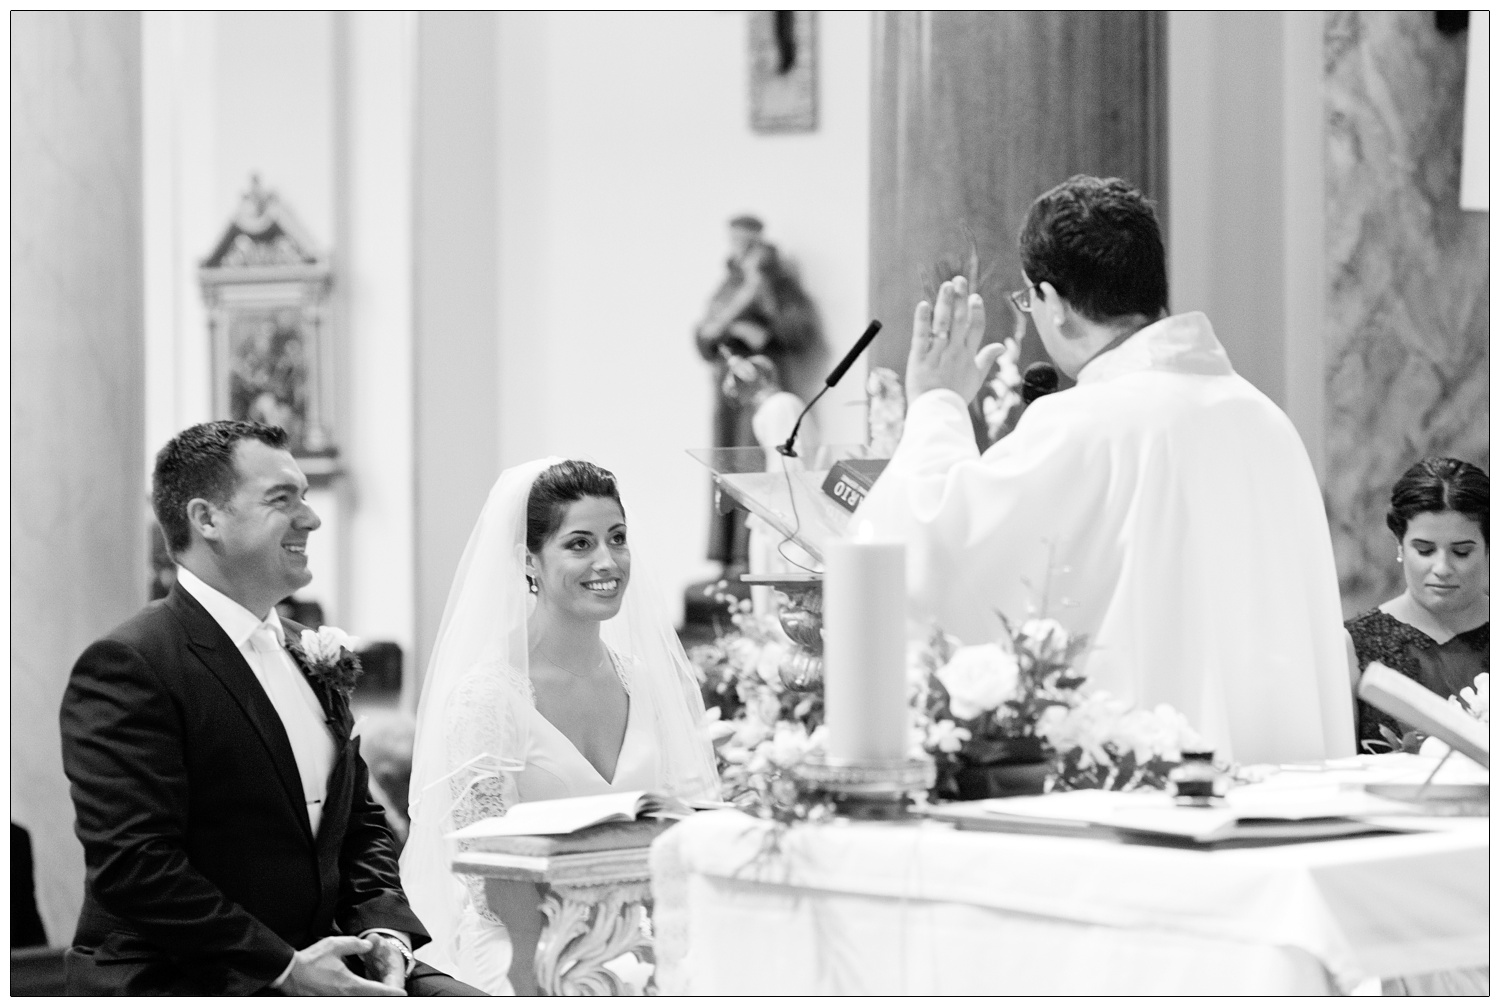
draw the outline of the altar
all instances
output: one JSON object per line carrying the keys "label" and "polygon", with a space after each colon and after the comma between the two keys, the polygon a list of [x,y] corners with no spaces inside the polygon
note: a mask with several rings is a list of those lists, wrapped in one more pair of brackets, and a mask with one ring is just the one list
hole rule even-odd
{"label": "altar", "polygon": [[1488,819],[1455,820],[1440,832],[1380,835],[1252,848],[1204,850],[1128,844],[1085,838],[958,831],[943,823],[920,820],[898,825],[841,821],[792,829],[770,847],[770,824],[729,811],[697,815],[657,839],[651,858],[657,929],[658,986],[663,994],[720,995],[1267,995],[1348,993],[1371,979],[1477,969],[1488,965]]}

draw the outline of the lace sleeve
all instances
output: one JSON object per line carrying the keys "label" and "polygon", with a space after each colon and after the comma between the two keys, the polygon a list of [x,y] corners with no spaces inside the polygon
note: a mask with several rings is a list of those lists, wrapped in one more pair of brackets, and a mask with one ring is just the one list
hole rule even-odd
{"label": "lace sleeve", "polygon": [[[449,790],[452,799],[451,828],[459,829],[485,818],[501,816],[519,800],[513,767],[516,762],[524,762],[527,735],[525,719],[533,703],[528,683],[507,668],[492,664],[475,667],[453,691],[446,715],[450,775]],[[463,876],[470,895],[470,904],[485,918],[497,923],[501,922],[486,905],[483,877]],[[467,849],[470,843],[460,842],[460,849]]]}

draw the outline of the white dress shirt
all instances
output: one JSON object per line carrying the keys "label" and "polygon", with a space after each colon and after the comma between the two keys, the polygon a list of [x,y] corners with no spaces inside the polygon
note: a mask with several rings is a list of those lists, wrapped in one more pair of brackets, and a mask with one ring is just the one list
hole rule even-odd
{"label": "white dress shirt", "polygon": [[210,614],[240,651],[277,712],[288,737],[298,769],[311,830],[316,837],[321,818],[328,780],[335,758],[335,745],[326,723],[326,716],[309,683],[284,647],[284,631],[274,609],[262,620],[182,566],[178,568],[178,581]]}

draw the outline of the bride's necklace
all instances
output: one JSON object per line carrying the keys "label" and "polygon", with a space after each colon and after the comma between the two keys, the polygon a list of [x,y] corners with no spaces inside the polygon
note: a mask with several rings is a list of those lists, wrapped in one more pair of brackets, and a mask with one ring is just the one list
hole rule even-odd
{"label": "bride's necklace", "polygon": [[601,646],[601,655],[598,661],[587,671],[580,673],[571,670],[546,652],[544,648],[539,644],[536,648],[537,653],[548,663],[570,677],[579,680],[591,678],[601,668],[605,665],[608,657],[607,651]]}

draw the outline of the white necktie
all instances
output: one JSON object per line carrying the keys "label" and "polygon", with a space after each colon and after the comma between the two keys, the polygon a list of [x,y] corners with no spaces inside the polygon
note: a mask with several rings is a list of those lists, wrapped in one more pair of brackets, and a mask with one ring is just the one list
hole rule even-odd
{"label": "white necktie", "polygon": [[314,692],[281,645],[273,627],[268,623],[261,623],[248,639],[255,659],[249,663],[279,716],[292,748],[302,785],[311,829],[316,834],[320,823],[328,776],[333,764],[334,744],[325,724],[325,716]]}

